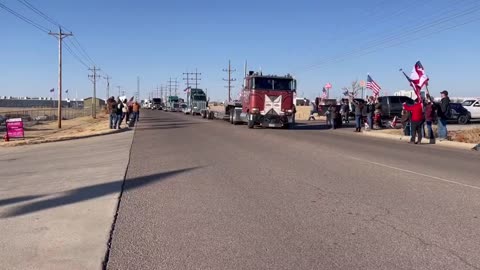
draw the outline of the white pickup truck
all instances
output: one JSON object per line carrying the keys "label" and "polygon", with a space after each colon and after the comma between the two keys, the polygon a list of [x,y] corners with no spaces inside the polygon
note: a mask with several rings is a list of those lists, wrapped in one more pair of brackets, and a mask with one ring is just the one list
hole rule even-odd
{"label": "white pickup truck", "polygon": [[471,114],[471,118],[474,119],[479,119],[480,117],[480,99],[468,99],[464,101],[463,100],[462,104]]}

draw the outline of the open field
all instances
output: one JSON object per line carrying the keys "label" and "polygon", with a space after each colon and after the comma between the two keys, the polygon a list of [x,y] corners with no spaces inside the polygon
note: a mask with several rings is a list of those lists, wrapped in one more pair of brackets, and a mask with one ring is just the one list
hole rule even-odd
{"label": "open field", "polygon": [[35,144],[47,142],[59,141],[77,138],[87,137],[95,135],[99,135],[108,134],[117,131],[109,129],[108,116],[104,114],[99,114],[96,119],[92,119],[90,116],[84,117],[79,117],[74,119],[62,121],[62,129],[57,129],[57,121],[44,122],[40,122],[35,125],[29,127],[25,127],[25,139],[16,139],[9,142],[0,142],[0,146],[14,146],[30,144]]}

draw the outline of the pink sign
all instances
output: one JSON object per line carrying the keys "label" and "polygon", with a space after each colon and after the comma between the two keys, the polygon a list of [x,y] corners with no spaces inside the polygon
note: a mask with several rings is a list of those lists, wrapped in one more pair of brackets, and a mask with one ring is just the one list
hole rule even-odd
{"label": "pink sign", "polygon": [[24,131],[23,120],[20,118],[15,118],[13,119],[9,119],[6,121],[6,125],[7,133],[8,137],[13,138],[24,138]]}

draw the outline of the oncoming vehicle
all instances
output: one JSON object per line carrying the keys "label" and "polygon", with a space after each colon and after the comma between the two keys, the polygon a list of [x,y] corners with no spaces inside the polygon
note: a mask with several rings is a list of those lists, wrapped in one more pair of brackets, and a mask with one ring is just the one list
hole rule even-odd
{"label": "oncoming vehicle", "polygon": [[160,98],[153,98],[152,100],[151,109],[154,110],[161,110],[162,108],[162,99]]}
{"label": "oncoming vehicle", "polygon": [[295,113],[294,100],[294,91],[296,91],[296,80],[290,75],[283,76],[269,75],[264,75],[250,71],[248,76],[246,76],[244,87],[241,94],[241,110],[236,110],[241,113],[231,114],[231,123],[242,121],[247,122],[249,128],[259,125],[266,127],[280,127],[289,128],[294,125],[294,117]]}
{"label": "oncoming vehicle", "polygon": [[179,100],[178,96],[168,96],[167,98],[166,107],[166,111],[173,112],[179,112],[181,111],[180,106]]}

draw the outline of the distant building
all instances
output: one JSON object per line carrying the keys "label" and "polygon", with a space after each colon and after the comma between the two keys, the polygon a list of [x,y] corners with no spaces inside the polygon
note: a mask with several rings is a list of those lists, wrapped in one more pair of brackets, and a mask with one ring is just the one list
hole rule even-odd
{"label": "distant building", "polygon": [[[394,93],[394,96],[404,96],[412,98],[413,100],[417,99],[417,95],[416,94],[413,90],[401,90]],[[422,97],[422,99],[425,99],[425,91],[421,91],[420,93]]]}
{"label": "distant building", "polygon": [[105,100],[98,98],[94,99],[96,100],[94,102],[92,97],[88,97],[83,100],[83,104],[84,108],[91,108],[93,103],[96,104],[96,107],[102,107],[106,105],[106,104]]}

